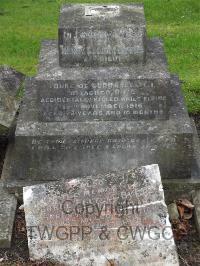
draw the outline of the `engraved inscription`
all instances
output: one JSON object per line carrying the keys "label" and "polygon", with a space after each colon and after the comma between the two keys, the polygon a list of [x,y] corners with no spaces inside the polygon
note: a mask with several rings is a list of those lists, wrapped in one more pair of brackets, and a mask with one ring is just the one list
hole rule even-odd
{"label": "engraved inscription", "polygon": [[94,29],[90,28],[73,28],[63,29],[61,42],[60,43],[60,51],[61,55],[67,58],[72,59],[76,62],[77,60],[81,60],[85,63],[93,62],[106,63],[118,63],[124,60],[128,60],[131,55],[135,54],[136,60],[139,55],[143,53],[143,47],[142,42],[134,43],[138,33],[136,29],[131,25],[126,25],[120,28],[111,29],[110,27]]}
{"label": "engraved inscription", "polygon": [[47,138],[49,139],[41,138],[33,138],[31,142],[31,146],[32,150],[49,151],[72,151],[91,150],[89,151],[96,150],[111,150],[115,151],[128,150],[132,150],[137,151],[139,146],[139,151],[144,150],[147,144],[147,137],[136,138],[127,136],[128,137],[116,137],[112,136],[112,137],[105,138],[101,137],[97,137],[89,138],[91,137],[74,138],[70,139],[70,141],[64,138]]}
{"label": "engraved inscription", "polygon": [[80,121],[95,120],[99,121],[114,120],[151,119],[167,119],[168,115],[168,98],[159,88],[160,85],[153,81],[129,80],[119,80],[101,81],[88,80],[84,81],[65,81],[41,82],[37,85],[41,87],[38,91],[39,119],[42,121],[52,122],[71,121]]}
{"label": "engraved inscription", "polygon": [[143,8],[138,6],[137,7],[129,6],[127,9],[125,6],[117,5],[87,5],[74,8],[65,8],[61,14],[59,30],[59,62],[61,67],[74,66],[74,65],[83,66],[112,66],[118,64],[125,64],[129,63],[140,64],[145,62],[146,48],[145,40],[146,40],[146,28]]}

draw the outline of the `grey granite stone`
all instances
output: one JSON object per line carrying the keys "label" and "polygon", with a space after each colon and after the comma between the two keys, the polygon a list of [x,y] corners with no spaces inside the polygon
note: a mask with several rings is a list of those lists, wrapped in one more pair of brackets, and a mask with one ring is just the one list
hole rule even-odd
{"label": "grey granite stone", "polygon": [[10,144],[3,170],[2,177],[9,188],[13,181],[23,182],[24,179],[28,182],[58,180],[64,178],[74,178],[83,175],[97,174],[140,166],[146,164],[158,163],[163,178],[190,178],[193,158],[193,132],[187,112],[180,91],[179,82],[177,78],[173,77],[170,82],[173,95],[172,105],[170,109],[170,116],[169,120],[162,120],[118,121],[97,121],[75,122],[44,122],[38,121],[38,109],[35,108],[34,97],[35,91],[31,81],[27,86],[28,88],[20,114],[16,131],[16,137],[14,142]]}
{"label": "grey granite stone", "polygon": [[51,121],[50,123],[41,119],[38,104],[38,86],[32,79],[28,82],[24,101],[18,122],[15,141],[9,147],[2,177],[6,185],[10,188],[26,183],[55,180],[124,169],[152,163],[159,163],[163,178],[189,178],[191,174],[191,163],[193,159],[193,152],[192,141],[193,133],[180,91],[178,78],[171,78],[168,72],[161,42],[158,40],[148,41],[148,53],[146,65],[135,69],[127,67],[93,68],[73,68],[63,70],[58,64],[57,44],[53,41],[45,42],[42,48],[39,73],[36,78],[38,82],[48,82],[64,80],[85,80],[91,78],[95,80],[108,79],[124,79],[156,81],[169,82],[169,91],[163,90],[171,100],[169,107],[169,120],[150,119],[150,121],[146,120],[103,121],[65,122]]}
{"label": "grey granite stone", "polygon": [[3,185],[4,184],[0,183],[0,248],[10,248],[11,244],[12,234],[15,216],[16,209],[17,205],[17,201],[15,197],[14,196],[9,194],[3,187]]}
{"label": "grey granite stone", "polygon": [[191,164],[193,157],[193,151],[192,142],[193,132],[191,127],[189,118],[185,109],[180,93],[178,79],[171,79],[171,88],[174,94],[173,101],[173,105],[170,110],[170,120],[110,121],[63,122],[42,122],[37,120],[37,110],[35,107],[33,93],[34,92],[31,81],[27,91],[17,125],[15,142],[11,143],[8,152],[9,161],[5,161],[4,170],[5,176],[12,180],[47,180],[56,180],[62,178],[66,178],[94,174],[139,166],[145,164],[158,163],[160,167],[163,178],[189,178],[191,175]]}
{"label": "grey granite stone", "polygon": [[60,65],[63,67],[73,66],[77,65],[90,66],[100,66],[119,65],[125,63],[143,63],[145,60],[146,32],[143,6],[135,4],[129,5],[92,5],[80,4],[78,5],[66,5],[61,8],[58,37],[59,37],[59,51]]}
{"label": "grey granite stone", "polygon": [[2,131],[4,135],[5,128],[10,128],[13,122],[20,103],[20,100],[18,96],[19,89],[20,89],[25,78],[25,77],[22,73],[18,72],[11,68],[6,66],[0,66],[0,136]]}
{"label": "grey granite stone", "polygon": [[24,188],[24,206],[26,218],[30,256],[32,260],[48,260],[67,265],[105,265],[140,266],[145,265],[160,266],[179,265],[170,223],[169,222],[167,208],[164,201],[164,197],[158,165],[150,165],[136,169],[101,175],[75,179],[53,183],[27,187]]}
{"label": "grey granite stone", "polygon": [[[112,120],[117,120],[121,121],[126,120],[157,119],[168,119],[171,103],[170,76],[167,70],[162,42],[158,40],[148,41],[148,55],[146,65],[135,69],[131,66],[127,67],[80,68],[68,68],[64,69],[58,66],[57,43],[49,41],[44,43],[41,50],[41,59],[39,73],[36,78],[35,84],[32,89],[37,93],[34,105],[39,111],[38,120],[44,122],[87,121],[94,120],[99,121]],[[31,100],[34,97],[30,95]]]}
{"label": "grey granite stone", "polygon": [[71,80],[84,80],[86,77],[98,80],[100,75],[102,79],[121,79],[125,78],[138,79],[156,79],[169,78],[170,76],[169,71],[168,73],[166,58],[164,52],[163,42],[159,38],[155,38],[147,41],[147,54],[146,63],[143,65],[137,65],[137,68],[131,67],[131,65],[116,66],[104,67],[79,67],[63,68],[59,66],[58,53],[58,46],[56,40],[51,40],[43,41],[41,47],[39,68],[38,70],[37,79],[44,80],[58,80],[62,79],[65,80],[69,80],[69,75]]}
{"label": "grey granite stone", "polygon": [[147,61],[145,66],[138,66],[136,69],[131,66],[122,67],[80,68],[60,68],[58,62],[58,51],[56,42],[52,41],[48,41],[43,43],[41,51],[39,72],[36,78],[38,80],[35,85],[37,92],[37,98],[34,103],[40,111],[38,119],[44,122],[67,121],[112,120],[155,119],[169,119],[169,110],[171,105],[170,76],[167,70],[166,58],[164,57],[163,45],[160,40],[154,40],[147,43]]}
{"label": "grey granite stone", "polygon": [[[185,105],[180,90],[179,78],[171,76],[168,70],[162,42],[156,39],[146,41],[146,57],[145,64],[139,64],[134,68],[133,64],[101,67],[94,65],[90,67],[75,66],[68,68],[59,67],[58,45],[56,41],[45,41],[42,46],[40,57],[39,71],[37,77],[27,81],[25,97],[18,121],[15,140],[9,146],[2,176],[7,187],[11,189],[22,184],[56,180],[64,178],[74,178],[84,175],[96,174],[130,168],[158,162],[163,179],[187,179],[191,178],[192,165],[194,157],[193,132]],[[90,94],[99,92],[112,94],[111,98],[107,95],[109,106],[95,106],[90,104],[89,99],[92,103],[96,98],[101,105],[103,100],[100,96],[96,97],[83,96],[84,107],[82,102],[74,103],[76,99],[81,99],[81,93]],[[69,10],[82,10],[84,6],[68,6]],[[100,90],[91,89],[92,86],[100,86]],[[114,99],[119,91],[120,93],[115,105]],[[127,100],[126,104],[122,104],[123,97]],[[116,85],[116,90],[107,86]],[[136,20],[142,23],[143,19],[138,19],[136,15]],[[162,109],[162,114],[158,112],[158,107]],[[130,100],[133,91],[136,95]],[[133,108],[127,108],[131,103]],[[102,18],[100,13],[97,20]],[[144,105],[144,99],[148,100]],[[70,101],[68,104],[62,101]],[[134,98],[136,103],[133,107]],[[120,85],[124,83],[129,86]]]}

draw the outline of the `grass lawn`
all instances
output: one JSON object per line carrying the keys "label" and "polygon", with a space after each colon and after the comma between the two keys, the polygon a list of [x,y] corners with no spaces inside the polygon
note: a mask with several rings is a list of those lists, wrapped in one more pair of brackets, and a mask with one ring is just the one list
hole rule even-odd
{"label": "grass lawn", "polygon": [[[148,34],[150,36],[158,36],[164,39],[165,48],[169,64],[170,71],[178,74],[183,82],[183,88],[187,104],[190,112],[195,113],[200,112],[200,90],[199,86],[200,82],[200,21],[199,17],[200,13],[200,0],[148,0],[140,1],[134,0],[134,2],[144,2]],[[40,46],[41,39],[53,39],[57,38],[57,34],[59,9],[60,4],[67,1],[57,0],[0,0],[0,64],[7,64],[28,75],[34,75],[37,70],[38,57]],[[113,2],[130,3],[131,1],[97,1],[96,3],[109,3]],[[95,3],[93,1],[82,1],[85,2]],[[81,1],[68,1],[75,3]]]}

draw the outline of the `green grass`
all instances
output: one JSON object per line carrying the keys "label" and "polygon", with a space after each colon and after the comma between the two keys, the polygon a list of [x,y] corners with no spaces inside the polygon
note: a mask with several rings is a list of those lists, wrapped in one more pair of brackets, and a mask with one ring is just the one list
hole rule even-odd
{"label": "green grass", "polygon": [[[149,0],[139,1],[135,0],[134,2],[144,2],[148,34],[150,36],[158,36],[164,39],[165,49],[169,64],[170,71],[178,74],[183,82],[183,89],[187,104],[190,112],[195,113],[200,112],[200,90],[199,86],[200,82],[200,24],[199,16],[200,12],[200,0]],[[68,1],[57,0],[0,0],[0,64],[7,64],[28,75],[34,75],[37,70],[38,58],[40,47],[40,43],[42,39],[53,39],[57,38],[57,33],[59,9],[60,4]],[[94,1],[97,3],[113,3],[117,1]],[[129,3],[132,1],[118,1],[122,3]],[[73,4],[81,1],[69,1]],[[89,3],[95,3],[92,1],[83,1]]]}

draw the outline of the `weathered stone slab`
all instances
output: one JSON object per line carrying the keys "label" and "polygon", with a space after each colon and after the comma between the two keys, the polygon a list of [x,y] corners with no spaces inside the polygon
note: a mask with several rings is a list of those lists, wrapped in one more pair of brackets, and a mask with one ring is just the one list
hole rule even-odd
{"label": "weathered stone slab", "polygon": [[143,63],[145,59],[146,34],[144,13],[143,6],[135,4],[131,5],[66,5],[61,8],[61,11],[59,25],[59,52],[60,66],[65,67],[78,65],[91,66],[106,66],[127,63]]}
{"label": "weathered stone slab", "polygon": [[[37,91],[37,99],[35,99],[35,105],[39,112],[38,120],[45,122],[54,122],[58,121],[62,122],[73,121],[89,121],[94,120],[98,121],[107,120],[130,120],[153,119],[168,119],[171,102],[170,77],[166,65],[162,42],[158,40],[148,41],[148,53],[146,65],[138,67],[135,70],[132,66],[128,67],[80,68],[68,68],[64,69],[58,66],[57,44],[51,41],[45,42],[42,47],[40,58],[41,58],[39,73],[31,91]],[[28,96],[33,98],[33,95]]]}
{"label": "weathered stone slab", "polygon": [[[139,65],[135,68],[125,67],[99,67],[87,68],[77,67],[64,69],[59,66],[57,41],[44,41],[41,51],[39,72],[36,78],[38,85],[32,80],[27,83],[23,107],[19,116],[15,142],[10,144],[8,151],[3,173],[3,178],[6,184],[10,189],[17,184],[56,180],[63,178],[75,177],[130,168],[153,163],[159,163],[162,177],[170,179],[190,178],[193,158],[193,132],[188,115],[180,90],[180,85],[178,79],[170,76],[168,70],[161,40],[155,39],[147,42],[147,55],[145,65]],[[58,86],[59,83],[72,84],[88,80],[98,82],[104,81],[109,82],[114,80],[138,82],[142,84],[140,90],[143,94],[148,93],[150,97],[156,95],[166,96],[166,106],[165,119],[145,119],[144,114],[139,116],[123,115],[117,117],[116,113],[112,113],[101,120],[99,116],[87,116],[83,121],[83,115],[71,117],[62,111],[68,106],[64,104],[55,110],[55,105],[48,105],[41,106],[41,97],[50,99],[53,90],[44,89],[46,85],[51,84]],[[56,99],[62,97],[61,89],[55,88]],[[159,85],[149,89],[148,82]],[[74,106],[74,110],[81,109],[80,105]]]}
{"label": "weathered stone slab", "polygon": [[193,131],[190,124],[190,120],[184,105],[182,96],[180,94],[180,89],[178,80],[174,77],[171,81],[171,89],[174,94],[172,105],[170,112],[170,119],[162,121],[154,120],[148,121],[144,120],[138,121],[110,121],[76,122],[53,122],[49,123],[43,122],[38,122],[38,117],[34,103],[29,96],[33,87],[29,85],[30,91],[27,92],[17,126],[15,142],[10,144],[7,155],[2,176],[9,187],[12,181],[21,181],[25,180],[28,182],[58,180],[64,178],[74,178],[83,175],[97,174],[140,166],[146,164],[158,163],[163,178],[190,178],[193,158]]}
{"label": "weathered stone slab", "polygon": [[0,184],[0,248],[10,248],[11,244],[12,234],[15,216],[16,209],[17,205],[17,201],[15,197],[12,195],[10,195],[3,187],[1,182]]}
{"label": "weathered stone slab", "polygon": [[[19,89],[20,89],[25,78],[25,77],[22,73],[18,72],[11,68],[6,66],[0,66],[0,133],[0,135],[5,126],[6,128],[10,128],[13,122],[20,103],[20,100],[18,96]],[[2,130],[1,127],[3,127],[3,128]]]}
{"label": "weathered stone slab", "polygon": [[164,201],[164,197],[158,165],[151,165],[136,169],[101,175],[71,180],[28,187],[24,187],[24,203],[28,236],[30,256],[33,260],[45,259],[63,263],[66,265],[131,265],[164,265],[179,265],[171,228],[168,217],[167,208]]}
{"label": "weathered stone slab", "polygon": [[[57,180],[64,178],[74,177],[131,168],[146,164],[158,163],[160,167],[163,178],[189,178],[191,174],[191,163],[193,159],[193,145],[192,141],[193,133],[188,115],[180,92],[179,81],[175,78],[171,78],[168,72],[161,42],[156,39],[148,43],[148,53],[146,65],[132,70],[128,67],[96,68],[91,69],[79,68],[63,69],[58,66],[57,46],[55,42],[45,42],[42,48],[39,73],[36,79],[38,84],[33,80],[28,81],[24,101],[18,121],[15,143],[10,143],[3,173],[3,177],[10,189],[13,181],[21,184],[25,181],[29,182]],[[171,96],[171,105],[169,105],[169,120],[150,119],[136,119],[130,120],[127,116],[116,119],[116,115],[112,115],[104,121],[96,121],[87,117],[86,121],[61,121],[57,121],[58,113],[52,117],[48,114],[41,119],[41,110],[38,104],[38,97],[46,93],[50,95],[52,91],[46,91],[43,84],[59,84],[63,80],[76,82],[82,80],[91,79],[99,81],[106,79],[113,80],[121,80],[129,78],[136,82],[144,82],[149,81],[157,83],[169,83],[168,90],[163,86],[158,86],[162,93]],[[145,90],[141,87],[144,92],[150,90],[147,85]]]}
{"label": "weathered stone slab", "polygon": [[146,42],[147,50],[146,61],[144,65],[137,65],[137,68],[132,67],[130,70],[130,65],[126,65],[120,66],[120,65],[109,67],[91,67],[93,68],[79,67],[63,68],[59,66],[58,53],[58,45],[56,40],[47,40],[42,42],[41,50],[40,55],[40,62],[37,77],[35,78],[42,80],[84,80],[86,76],[92,79],[100,80],[99,75],[104,79],[121,79],[125,78],[127,79],[131,77],[131,79],[149,79],[151,80],[156,79],[169,78],[170,76],[168,69],[165,55],[164,50],[163,43],[159,38],[154,38]]}

